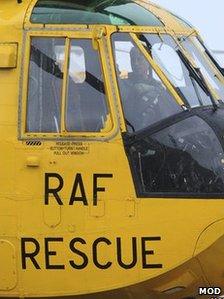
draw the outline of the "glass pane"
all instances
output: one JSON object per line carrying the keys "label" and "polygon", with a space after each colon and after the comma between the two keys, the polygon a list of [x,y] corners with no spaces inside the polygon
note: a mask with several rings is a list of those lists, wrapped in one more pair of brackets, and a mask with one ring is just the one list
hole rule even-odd
{"label": "glass pane", "polygon": [[171,37],[167,35],[163,35],[159,36],[154,34],[147,34],[142,37],[141,36],[141,40],[145,40],[152,57],[162,69],[178,92],[188,104],[192,107],[196,107],[204,105],[211,105],[212,103],[209,95],[202,89],[197,80],[195,80],[193,76],[187,68],[178,53],[178,46]]}
{"label": "glass pane", "polygon": [[110,119],[105,94],[105,90],[103,76],[99,59],[98,52],[92,49],[92,40],[83,40],[71,39],[69,70],[67,95],[66,116],[66,131],[83,132],[99,132],[101,131],[110,125]]}
{"label": "glass pane", "polygon": [[58,50],[61,46],[64,50],[65,38],[57,38],[33,37],[31,41],[31,51],[30,56],[29,77],[28,94],[27,111],[27,115],[26,132],[60,132],[60,122],[61,100],[63,73],[61,67],[64,63],[64,55],[63,51],[59,53]]}
{"label": "glass pane", "polygon": [[[215,72],[214,67],[213,69],[210,62],[206,59],[205,58],[200,51],[189,38],[182,37],[180,40],[181,43],[186,49],[189,52],[195,63],[201,71],[203,75],[209,83],[211,87],[215,89],[217,93],[224,102],[224,86],[217,77],[217,72]],[[194,41],[198,41],[196,37],[195,37],[191,39]],[[200,49],[202,48],[201,46]]]}
{"label": "glass pane", "polygon": [[[208,45],[203,42],[202,40],[197,37],[193,37],[192,39],[197,46],[199,47],[202,52],[205,52],[210,59],[216,66],[216,67],[219,66],[218,68],[218,70],[220,66],[224,66],[224,59],[220,60],[219,61],[220,57],[217,57],[216,51],[213,52],[208,46]],[[220,51],[222,54],[221,53],[219,54],[223,57],[223,53],[224,55],[223,51]]]}
{"label": "glass pane", "polygon": [[163,70],[169,77],[174,86],[182,87],[186,86],[186,83],[180,58],[179,57],[174,49],[168,45],[164,44],[161,48],[161,43],[155,43],[152,48],[152,56],[156,61],[160,63],[160,64],[163,68]]}
{"label": "glass pane", "polygon": [[199,117],[193,116],[170,126],[150,136],[149,135],[141,138],[131,146],[131,154],[136,170],[140,184],[140,188],[143,193],[159,193],[163,192],[168,193],[183,194],[196,194],[223,193],[224,189],[224,155],[223,150],[217,137],[209,125]]}
{"label": "glass pane", "polygon": [[157,26],[163,26],[163,24],[150,12],[141,6],[130,0],[118,0],[96,1],[90,0],[86,1],[76,0],[39,0],[33,10],[31,17],[31,23],[62,24],[101,24],[124,25]]}
{"label": "glass pane", "polygon": [[182,111],[182,109],[176,102],[170,94],[159,78],[152,69],[150,65],[138,48],[133,42],[129,35],[124,33],[113,34],[114,51],[117,75],[120,91],[127,127],[129,132],[138,131],[166,118]]}
{"label": "glass pane", "polygon": [[221,67],[224,68],[224,51],[213,51],[213,54],[215,58]]}

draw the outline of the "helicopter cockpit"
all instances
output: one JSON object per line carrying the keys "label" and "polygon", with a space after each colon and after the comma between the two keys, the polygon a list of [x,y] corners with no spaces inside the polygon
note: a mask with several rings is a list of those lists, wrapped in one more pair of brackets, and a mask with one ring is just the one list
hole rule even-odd
{"label": "helicopter cockpit", "polygon": [[[27,108],[26,112],[27,116],[25,131],[29,133],[83,133],[100,134],[112,130],[113,118],[110,113],[110,107],[108,80],[105,86],[105,78],[115,71],[126,130],[123,135],[126,152],[128,156],[138,196],[193,196],[220,196],[224,189],[224,155],[220,133],[224,128],[222,119],[224,95],[224,81],[223,76],[215,60],[200,40],[196,31],[183,21],[176,17],[177,21],[186,29],[175,32],[163,29],[164,25],[160,18],[145,8],[146,2],[120,1],[87,1],[84,6],[81,1],[72,1],[38,0],[32,12],[30,22],[34,24],[45,24],[45,31],[48,26],[66,25],[74,23],[81,24],[80,31],[90,31],[91,35],[96,29],[95,24],[106,26],[97,37],[90,39],[80,33],[81,38],[52,34],[31,37],[30,48],[29,81]],[[106,47],[108,52],[112,48],[113,61],[106,61],[114,70],[107,70],[102,62]],[[94,47],[94,41],[105,40],[105,44]]]}
{"label": "helicopter cockpit", "polygon": [[1,146],[2,153],[1,168],[0,262],[3,266],[0,275],[0,297],[43,298],[49,297],[86,299],[113,298],[119,299],[134,298],[182,298],[197,297],[198,287],[216,285],[224,288],[223,273],[224,137],[224,71],[205,45],[196,29],[181,18],[146,0],[2,0],[0,15],[1,42],[0,47],[0,82],[2,93],[0,114]]}

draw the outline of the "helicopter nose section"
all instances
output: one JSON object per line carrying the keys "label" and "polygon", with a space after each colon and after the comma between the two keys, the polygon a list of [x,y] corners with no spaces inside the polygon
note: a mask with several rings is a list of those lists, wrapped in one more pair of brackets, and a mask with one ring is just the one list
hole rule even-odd
{"label": "helicopter nose section", "polygon": [[211,286],[215,286],[220,288],[224,291],[224,282],[223,278],[224,268],[223,260],[224,254],[224,219],[215,222],[208,226],[201,234],[198,240],[195,248],[194,255],[199,261],[205,276]]}

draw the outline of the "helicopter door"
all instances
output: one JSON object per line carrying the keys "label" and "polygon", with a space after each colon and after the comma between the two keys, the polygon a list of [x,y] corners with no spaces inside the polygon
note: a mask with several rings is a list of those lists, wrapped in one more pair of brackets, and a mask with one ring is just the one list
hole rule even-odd
{"label": "helicopter door", "polygon": [[[73,221],[84,225],[85,209],[80,210],[80,206],[89,206],[89,214],[95,216],[104,215],[104,204],[100,200],[105,193],[99,192],[97,205],[93,212],[94,190],[94,185],[105,185],[105,190],[111,183],[116,184],[111,178],[116,170],[113,161],[113,157],[105,154],[112,147],[108,141],[116,136],[118,128],[114,121],[114,109],[111,103],[112,93],[104,77],[105,72],[100,53],[101,49],[95,50],[92,44],[92,33],[84,34],[78,33],[79,38],[73,33],[67,37],[61,36],[51,32],[48,36],[38,36],[38,33],[30,34],[29,55],[25,56],[30,59],[25,67],[24,76],[28,76],[24,81],[24,91],[22,105],[21,137],[23,141],[21,148],[22,159],[18,159],[18,172],[16,188],[25,190],[31,194],[33,198],[41,200],[44,211],[44,222],[49,226],[57,226],[61,223],[63,206],[67,209],[65,222],[72,228]],[[49,189],[59,189],[54,192],[49,192],[48,203],[45,199],[47,183]],[[77,207],[76,219],[72,216]],[[20,164],[25,162],[25,168]],[[29,189],[26,183],[29,182]],[[41,224],[37,222],[37,227]]]}

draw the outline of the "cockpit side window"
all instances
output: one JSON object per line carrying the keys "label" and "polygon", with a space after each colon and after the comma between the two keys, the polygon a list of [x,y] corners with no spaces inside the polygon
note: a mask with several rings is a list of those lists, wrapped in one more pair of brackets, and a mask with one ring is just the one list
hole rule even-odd
{"label": "cockpit side window", "polygon": [[182,111],[182,109],[176,102],[160,79],[154,71],[149,63],[130,37],[129,34],[121,33],[117,33],[112,36],[114,48],[114,52],[116,67],[118,81],[123,109],[128,131],[131,132],[135,132],[145,128],[168,117],[176,114]]}
{"label": "cockpit side window", "polygon": [[[47,38],[33,37],[31,41],[30,58],[28,92],[27,113],[26,132],[42,132],[53,133],[51,132],[60,133],[60,120],[61,102],[62,90],[63,74],[56,59],[55,48],[61,46],[64,50],[65,38]],[[64,64],[64,61],[60,62]]]}
{"label": "cockpit side window", "polygon": [[[62,106],[65,110],[64,113],[64,127],[66,132],[101,132],[106,128],[108,129],[111,122],[105,92],[104,79],[98,52],[94,50],[90,39],[69,39],[68,63],[65,60],[66,42],[65,38],[57,37],[32,37],[31,42],[30,57],[29,74],[26,127],[26,132],[35,133],[62,133]],[[63,86],[67,87],[63,98]],[[61,104],[64,97],[65,101],[64,105]],[[65,70],[65,65],[68,65],[68,70]],[[62,82],[67,79],[67,83]]]}
{"label": "cockpit side window", "polygon": [[66,131],[89,132],[93,131],[98,132],[104,128],[106,124],[108,113],[108,109],[105,97],[104,81],[98,55],[98,52],[92,49],[92,42],[89,40],[71,40],[70,51],[69,76],[67,93],[66,118]]}
{"label": "cockpit side window", "polygon": [[148,197],[151,196],[180,196],[185,197],[194,196],[208,196],[212,194],[222,194],[224,189],[224,174],[223,169],[224,153],[219,140],[211,127],[202,119],[196,115],[175,123],[154,133],[146,132],[141,136],[139,135],[136,140],[128,144],[128,150],[133,172],[139,195]]}

